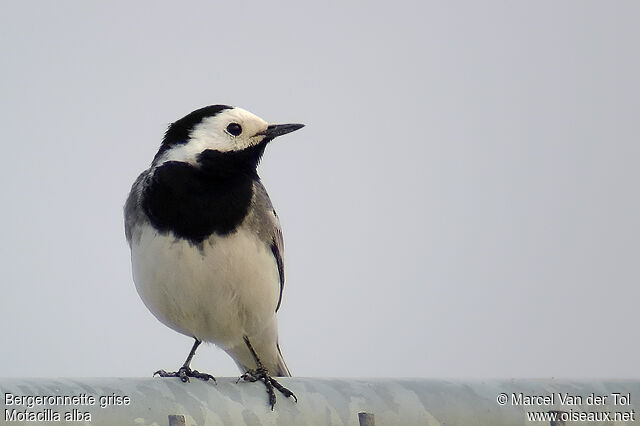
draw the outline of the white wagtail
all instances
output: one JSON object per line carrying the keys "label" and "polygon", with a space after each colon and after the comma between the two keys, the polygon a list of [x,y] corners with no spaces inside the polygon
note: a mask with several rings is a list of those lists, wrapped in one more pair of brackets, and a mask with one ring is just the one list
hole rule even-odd
{"label": "white wagtail", "polygon": [[190,363],[201,341],[212,342],[227,352],[237,364],[246,380],[265,382],[272,410],[275,403],[274,387],[288,397],[294,395],[271,376],[291,376],[279,349],[276,313],[281,303],[284,280],[283,241],[279,220],[256,170],[267,144],[276,137],[302,128],[302,124],[271,124],[245,110],[224,105],[214,105],[199,109],[170,124],[150,167],[136,179],[125,205],[125,234],[131,249],[133,278],[139,295],[149,310],[165,325],[196,340],[183,366],[176,372],[156,371],[161,377],[179,377],[186,383],[190,377],[215,380],[213,376],[190,369]]}

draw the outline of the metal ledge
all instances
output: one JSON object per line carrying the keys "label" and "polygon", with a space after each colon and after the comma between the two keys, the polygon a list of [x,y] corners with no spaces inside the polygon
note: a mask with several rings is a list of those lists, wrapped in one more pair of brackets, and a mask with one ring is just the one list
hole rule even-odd
{"label": "metal ledge", "polygon": [[[260,383],[236,382],[236,378],[219,378],[217,384],[192,379],[190,383],[182,383],[178,378],[120,378],[0,379],[0,424],[35,424],[24,416],[39,416],[40,420],[72,425],[86,424],[88,413],[91,425],[273,425],[413,425],[546,425],[585,424],[575,421],[580,413],[628,413],[626,419],[616,421],[615,425],[640,424],[635,413],[640,395],[640,380],[471,380],[280,378],[278,379],[282,384],[296,393],[298,403],[279,395],[274,411],[270,411],[264,386]],[[527,419],[527,412],[551,412],[565,413],[564,420],[535,422]],[[614,425],[601,414],[600,419],[589,423],[595,425]],[[506,403],[502,405],[497,401],[502,393],[506,395]],[[561,399],[565,396],[578,397],[571,400]],[[33,397],[49,397],[47,402]],[[76,417],[65,422],[65,415]],[[100,402],[113,404],[102,408]]]}

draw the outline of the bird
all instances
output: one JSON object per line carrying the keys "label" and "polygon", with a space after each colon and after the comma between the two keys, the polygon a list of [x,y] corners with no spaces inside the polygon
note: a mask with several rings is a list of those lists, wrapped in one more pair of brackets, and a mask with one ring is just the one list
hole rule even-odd
{"label": "bird", "polygon": [[267,145],[276,138],[302,128],[304,124],[271,124],[243,108],[217,104],[197,109],[169,125],[149,168],[142,172],[134,182],[124,207],[125,235],[130,248],[133,280],[138,293],[144,304],[159,321],[174,330],[195,339],[184,365],[174,372],[159,370],[153,374],[163,377],[178,377],[185,383],[191,378],[216,381],[212,375],[191,369],[190,364],[201,342],[213,343],[230,355],[242,373],[238,380],[264,382],[272,411],[276,401],[274,388],[287,397],[298,398],[274,378],[292,376],[279,347],[276,314],[281,306],[285,280],[283,235],[278,217],[257,170]]}

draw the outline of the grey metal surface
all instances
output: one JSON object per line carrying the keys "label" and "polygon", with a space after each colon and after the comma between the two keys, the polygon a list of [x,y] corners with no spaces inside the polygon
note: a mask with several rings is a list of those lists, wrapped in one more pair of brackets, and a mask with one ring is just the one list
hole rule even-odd
{"label": "grey metal surface", "polygon": [[[585,381],[563,380],[473,380],[369,379],[281,378],[281,383],[296,393],[298,404],[279,395],[274,412],[269,409],[264,385],[258,383],[236,382],[236,378],[218,378],[217,384],[195,380],[185,384],[176,378],[142,378],[20,379],[0,379],[0,424],[35,424],[30,421],[7,421],[26,411],[51,417],[57,412],[61,419],[50,424],[133,425],[169,425],[169,416],[184,416],[186,425],[359,425],[358,413],[364,412],[374,414],[376,426],[387,425],[550,425],[550,420],[534,422],[528,420],[526,412],[545,412],[556,410],[575,416],[591,413],[611,413],[619,412],[635,419],[614,422],[600,420],[587,423],[570,421],[566,424],[617,425],[639,424],[635,414],[640,396],[640,381],[602,380]],[[43,406],[33,399],[16,400],[20,397],[74,397],[86,403],[89,397],[95,398],[95,403],[87,405],[59,404],[52,400]],[[91,416],[91,421],[65,421],[64,413],[73,413],[74,408]],[[123,404],[100,407],[100,402],[110,396]],[[537,398],[533,404],[524,404],[529,396]],[[507,398],[502,406],[498,400],[503,392]],[[573,401],[561,400],[565,395],[575,397]],[[130,398],[130,404],[124,404],[124,396]],[[613,393],[620,394],[615,405]],[[607,398],[600,402],[595,397]]]}

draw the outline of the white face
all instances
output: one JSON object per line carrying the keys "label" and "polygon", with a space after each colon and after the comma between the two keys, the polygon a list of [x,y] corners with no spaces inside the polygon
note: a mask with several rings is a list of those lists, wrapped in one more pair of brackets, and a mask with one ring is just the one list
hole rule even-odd
{"label": "white face", "polygon": [[178,161],[196,164],[197,155],[208,149],[224,152],[233,151],[239,151],[258,144],[264,139],[264,135],[256,135],[267,129],[268,123],[259,117],[241,108],[234,108],[224,110],[214,116],[206,118],[191,130],[189,141],[185,144],[176,145],[164,153],[157,163],[158,165],[168,161]]}

